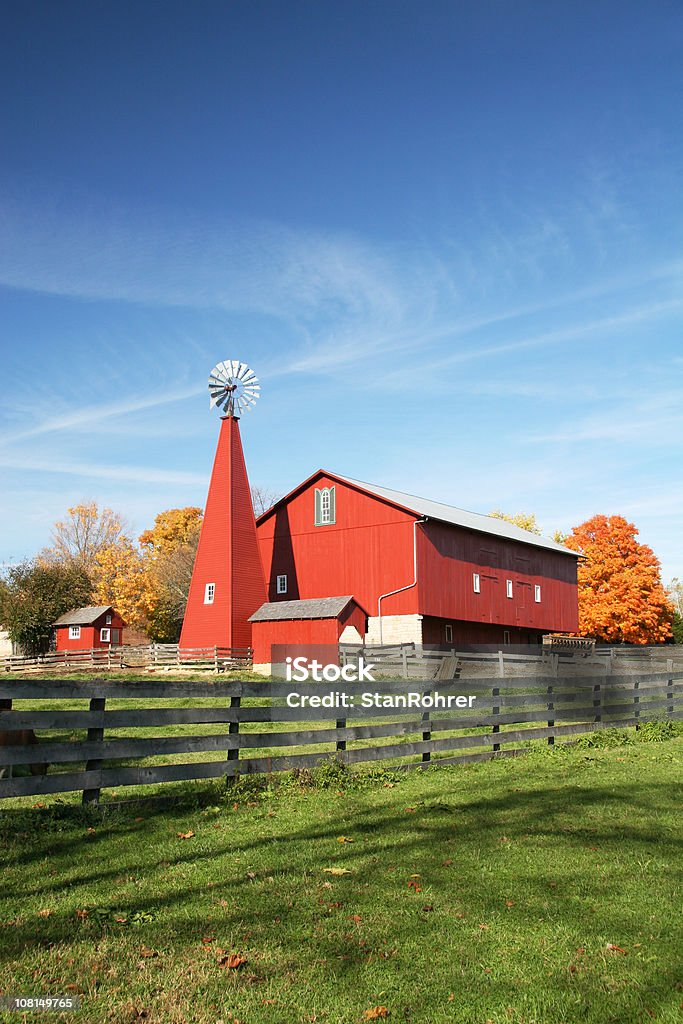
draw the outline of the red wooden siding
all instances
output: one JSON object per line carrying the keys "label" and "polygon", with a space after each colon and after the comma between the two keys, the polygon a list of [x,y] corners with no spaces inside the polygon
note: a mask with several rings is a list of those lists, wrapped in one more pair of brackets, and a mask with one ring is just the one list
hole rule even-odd
{"label": "red wooden siding", "polygon": [[[323,472],[313,478],[258,522],[258,539],[271,601],[325,597],[340,593],[351,594],[375,617],[379,596],[413,582],[413,525],[418,516]],[[443,634],[433,641],[428,635],[438,627],[428,619],[497,626],[495,637],[486,629],[487,640],[461,638],[461,642],[499,642],[502,628],[516,630],[513,643],[535,638],[540,631],[576,631],[578,627],[576,560],[574,556],[432,520],[417,526],[418,586],[382,600],[382,615],[422,614],[428,624],[424,642],[444,642]],[[316,487],[336,487],[336,523],[314,526]],[[276,575],[288,575],[287,594],[276,594]],[[472,573],[480,575],[480,593],[474,593]],[[506,580],[513,580],[513,598],[506,597]],[[541,585],[541,603],[534,600],[534,585]]]}
{"label": "red wooden siding", "polygon": [[[267,600],[249,486],[237,418],[223,417],[211,478],[204,517],[180,639],[180,647],[193,648],[217,646],[229,648],[247,648],[251,646],[251,625],[247,619]],[[213,604],[204,604],[207,583],[215,584]]]}
{"label": "red wooden siding", "polygon": [[[367,618],[364,611],[354,602],[350,602],[339,616],[323,619],[297,619],[257,622],[252,623],[253,657],[254,664],[272,664],[271,646],[282,645],[301,647],[301,655],[307,654],[305,648],[322,645],[337,648],[339,638],[347,625],[354,626],[362,638],[365,634],[367,627]],[[330,662],[337,659],[327,657]]]}
{"label": "red wooden siding", "polygon": [[[120,615],[115,612],[110,613],[104,613],[92,624],[80,625],[80,637],[72,640],[69,635],[70,631],[70,625],[59,626],[55,628],[56,638],[56,651],[87,650],[95,648],[106,648],[111,646],[111,641],[101,641],[100,636],[100,629],[105,628],[112,630],[119,629],[119,644],[124,643],[124,630],[125,624]],[[111,614],[112,618],[111,624],[106,622],[107,614]]]}
{"label": "red wooden siding", "polygon": [[[413,515],[330,477],[321,476],[263,520],[258,527],[258,537],[270,601],[317,598],[349,593],[372,615],[377,615],[377,598],[381,594],[404,586],[413,580]],[[336,486],[336,523],[315,527],[315,488]],[[411,614],[417,612],[417,593],[414,589],[383,602],[383,614]],[[288,575],[287,594],[276,594],[276,575]]]}

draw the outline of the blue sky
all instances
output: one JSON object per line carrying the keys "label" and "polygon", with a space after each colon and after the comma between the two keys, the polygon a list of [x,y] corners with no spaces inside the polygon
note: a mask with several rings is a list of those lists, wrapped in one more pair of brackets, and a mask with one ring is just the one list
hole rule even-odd
{"label": "blue sky", "polygon": [[241,425],[252,482],[282,494],[319,467],[479,511],[534,511],[547,532],[569,528],[598,512],[631,518],[662,561],[664,579],[683,575],[683,346],[682,71],[683,9],[676,3],[470,3],[397,0],[80,3],[4,4],[0,17],[3,158],[0,167],[0,481],[0,562],[29,556],[48,541],[50,525],[71,504],[89,497],[124,512],[138,533],[164,508],[203,503],[219,424],[208,408],[207,372],[225,357],[246,360],[261,378],[263,398]]}

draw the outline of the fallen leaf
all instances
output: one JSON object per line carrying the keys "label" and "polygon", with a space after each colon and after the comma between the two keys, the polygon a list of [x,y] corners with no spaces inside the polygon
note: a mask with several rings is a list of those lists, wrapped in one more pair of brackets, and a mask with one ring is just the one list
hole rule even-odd
{"label": "fallen leaf", "polygon": [[506,907],[511,908],[513,905],[514,907],[514,901],[509,899],[505,901],[505,903]]}
{"label": "fallen leaf", "polygon": [[350,843],[354,842],[353,838],[347,836],[341,835],[343,836],[338,837],[338,842],[341,843]]}
{"label": "fallen leaf", "polygon": [[411,880],[406,884],[409,889],[411,888],[417,893],[421,892],[422,890],[421,886],[416,882]]}
{"label": "fallen leaf", "polygon": [[388,1009],[384,1006],[378,1006],[365,1010],[362,1017],[366,1020],[374,1020],[388,1017],[389,1013]]}
{"label": "fallen leaf", "polygon": [[454,993],[450,993],[448,997],[448,1002],[452,1002],[455,1000],[455,996]]}
{"label": "fallen leaf", "polygon": [[37,912],[38,916],[43,917],[48,917],[52,915],[53,914],[53,910],[49,909],[43,909]]}
{"label": "fallen leaf", "polygon": [[395,783],[387,782],[383,784],[383,788],[393,788],[395,787]]}
{"label": "fallen leaf", "polygon": [[255,872],[251,871],[247,871],[246,873],[246,877],[251,880],[255,880],[257,876]]}
{"label": "fallen leaf", "polygon": [[415,813],[416,809],[415,807],[406,807],[405,809],[405,813]]}
{"label": "fallen leaf", "polygon": [[159,956],[158,952],[143,945],[140,950],[140,955],[145,959],[155,958]]}
{"label": "fallen leaf", "polygon": [[195,836],[195,831],[190,830],[186,832],[178,832],[177,834],[178,838],[187,839],[191,838]]}
{"label": "fallen leaf", "polygon": [[442,866],[447,867],[451,866],[453,862],[452,858],[448,858],[442,862]]}
{"label": "fallen leaf", "polygon": [[606,947],[608,951],[617,952],[621,954],[625,954],[628,952],[620,946],[610,943],[608,943]]}
{"label": "fallen leaf", "polygon": [[416,879],[421,878],[421,874],[417,873],[415,873],[410,875],[410,878],[412,878]]}
{"label": "fallen leaf", "polygon": [[349,915],[348,920],[352,921],[355,923],[359,923],[362,921],[362,917],[363,916],[355,914],[357,915]]}
{"label": "fallen leaf", "polygon": [[80,919],[84,919],[88,917],[89,911],[86,909],[77,909],[75,912],[76,917]]}
{"label": "fallen leaf", "polygon": [[434,909],[433,905],[427,904],[422,907],[422,911],[425,912],[432,912]]}
{"label": "fallen leaf", "polygon": [[238,954],[226,954],[228,955],[221,956],[218,962],[220,967],[225,967],[228,969],[237,969],[247,963],[246,959]]}
{"label": "fallen leaf", "polygon": [[145,819],[142,817],[135,817],[134,821],[137,823],[139,823],[143,821]]}
{"label": "fallen leaf", "polygon": [[95,834],[96,832],[95,828],[92,827],[88,827],[87,829],[87,833],[90,834]]}
{"label": "fallen leaf", "polygon": [[486,924],[479,924],[479,929],[482,930],[488,930],[489,928],[490,927]]}
{"label": "fallen leaf", "polygon": [[334,876],[341,876],[348,875],[352,873],[350,869],[337,867],[329,867],[323,869],[323,872],[330,874]]}

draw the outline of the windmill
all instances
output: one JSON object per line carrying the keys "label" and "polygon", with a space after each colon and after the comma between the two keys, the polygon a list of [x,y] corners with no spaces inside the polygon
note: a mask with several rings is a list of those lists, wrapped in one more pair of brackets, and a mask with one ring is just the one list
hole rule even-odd
{"label": "windmill", "polygon": [[255,374],[246,364],[236,360],[224,360],[212,369],[208,381],[211,408],[216,408],[222,413],[220,430],[180,640],[180,649],[225,648],[239,651],[251,647],[251,626],[248,619],[268,598],[258,544],[253,506],[238,422],[243,413],[252,410],[260,394],[260,384]]}

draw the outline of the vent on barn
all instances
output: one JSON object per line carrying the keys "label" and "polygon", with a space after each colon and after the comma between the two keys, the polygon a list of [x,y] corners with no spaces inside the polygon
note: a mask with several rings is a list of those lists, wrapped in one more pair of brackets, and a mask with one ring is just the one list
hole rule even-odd
{"label": "vent on barn", "polygon": [[210,406],[222,412],[220,430],[180,640],[180,648],[193,649],[217,646],[221,648],[251,648],[251,624],[248,619],[266,600],[267,592],[259,550],[249,483],[239,428],[239,418],[254,407],[260,392],[259,380],[247,365],[233,359],[216,364],[209,377]]}

